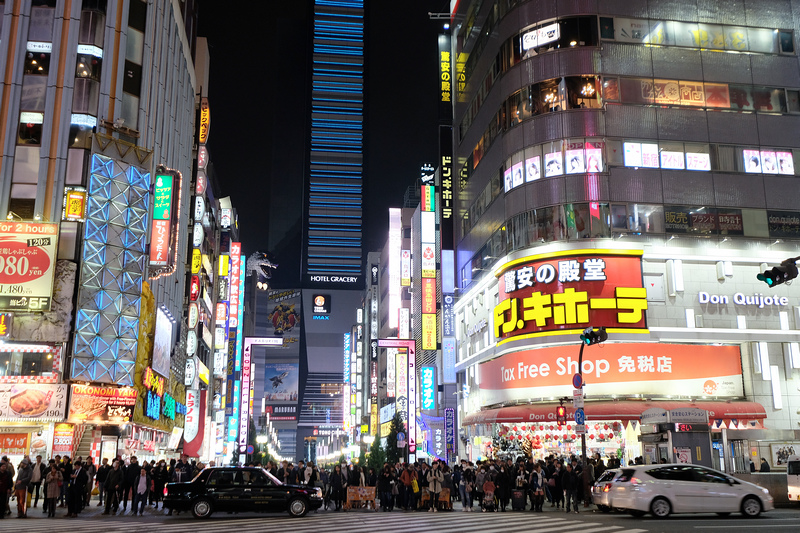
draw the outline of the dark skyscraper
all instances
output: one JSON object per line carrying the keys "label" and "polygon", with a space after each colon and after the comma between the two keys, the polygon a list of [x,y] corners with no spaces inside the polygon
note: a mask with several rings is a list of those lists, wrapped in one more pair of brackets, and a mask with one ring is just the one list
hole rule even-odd
{"label": "dark skyscraper", "polygon": [[314,5],[311,110],[311,121],[305,211],[303,270],[303,284],[309,286],[332,285],[344,287],[358,286],[362,282],[363,158],[364,31],[364,0],[316,0]]}

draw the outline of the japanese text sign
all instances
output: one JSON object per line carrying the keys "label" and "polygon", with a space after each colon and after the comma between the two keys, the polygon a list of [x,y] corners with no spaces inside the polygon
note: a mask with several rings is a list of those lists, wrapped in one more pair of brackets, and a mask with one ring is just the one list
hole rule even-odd
{"label": "japanese text sign", "polygon": [[431,410],[435,409],[435,395],[436,387],[434,371],[434,367],[426,366],[421,368],[421,409],[426,410]]}
{"label": "japanese text sign", "polygon": [[[121,388],[110,386],[99,386],[72,384],[71,396],[68,417],[70,421],[98,423],[106,422],[113,423],[126,423],[131,420],[138,393],[135,388]],[[155,385],[161,389],[163,395],[163,379],[150,371],[150,377],[156,381],[160,380],[161,385]]]}
{"label": "japanese text sign", "polygon": [[499,303],[494,309],[494,334],[502,341],[521,336],[541,336],[553,332],[582,329],[589,325],[628,330],[646,330],[646,290],[642,284],[641,251],[577,250],[523,258],[504,265],[496,273],[499,279]]}
{"label": "japanese text sign", "polygon": [[9,221],[0,223],[0,310],[11,310],[50,311],[56,258],[58,229],[58,224]]}
{"label": "japanese text sign", "polygon": [[[743,395],[742,372],[740,350],[738,346],[727,346],[651,343],[613,343],[601,348],[592,348],[593,356],[583,358],[581,371],[593,395],[601,396],[641,394],[646,395],[680,395],[696,397],[737,397]],[[569,389],[571,376],[578,372],[578,358],[574,346],[566,345],[545,348],[524,350],[508,353],[479,365],[481,397],[486,404],[563,394]]]}

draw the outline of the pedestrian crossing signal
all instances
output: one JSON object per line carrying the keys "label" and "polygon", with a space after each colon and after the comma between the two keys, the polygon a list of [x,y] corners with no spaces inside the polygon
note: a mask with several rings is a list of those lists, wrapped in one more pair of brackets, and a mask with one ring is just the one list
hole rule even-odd
{"label": "pedestrian crossing signal", "polygon": [[556,409],[556,414],[557,424],[561,425],[565,425],[566,423],[566,407],[562,405],[559,405]]}

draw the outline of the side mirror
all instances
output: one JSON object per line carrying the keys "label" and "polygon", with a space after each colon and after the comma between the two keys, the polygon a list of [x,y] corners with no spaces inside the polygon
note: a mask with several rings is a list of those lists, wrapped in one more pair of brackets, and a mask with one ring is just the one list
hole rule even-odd
{"label": "side mirror", "polygon": [[727,481],[730,486],[733,486],[735,484],[735,480],[734,479],[729,477],[728,479],[727,477]]}

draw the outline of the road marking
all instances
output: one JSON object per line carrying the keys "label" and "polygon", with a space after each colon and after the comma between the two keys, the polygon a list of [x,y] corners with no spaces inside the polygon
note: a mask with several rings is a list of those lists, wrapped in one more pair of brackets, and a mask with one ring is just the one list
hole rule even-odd
{"label": "road marking", "polygon": [[747,529],[756,528],[766,528],[785,527],[789,527],[797,529],[799,525],[795,524],[764,524],[760,525],[756,524],[746,525],[706,525],[692,526],[696,529],[708,529],[749,528]]}

